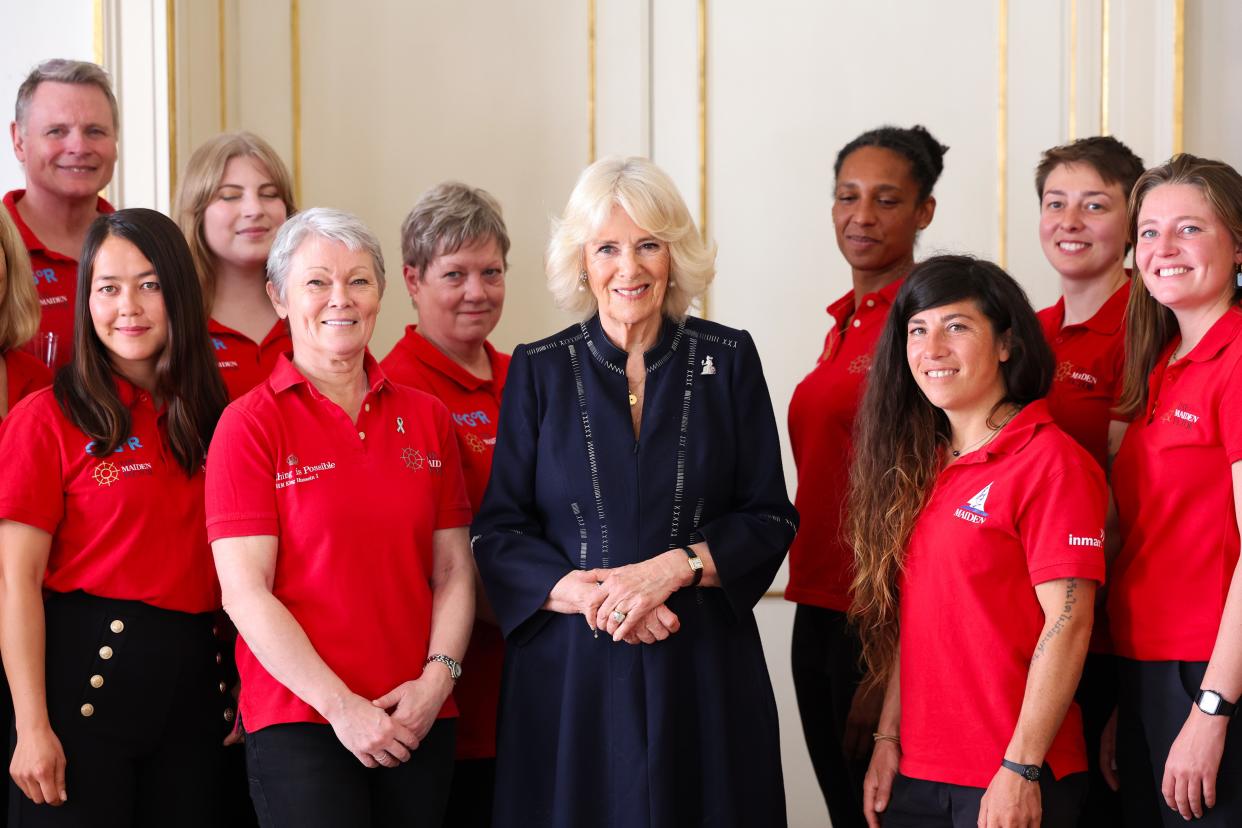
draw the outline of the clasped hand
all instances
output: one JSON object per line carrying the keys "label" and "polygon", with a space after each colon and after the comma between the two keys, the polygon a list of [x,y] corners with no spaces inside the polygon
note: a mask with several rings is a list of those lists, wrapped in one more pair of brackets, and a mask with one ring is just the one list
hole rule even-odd
{"label": "clasped hand", "polygon": [[[680,620],[664,603],[687,579],[688,568],[673,566],[665,554],[643,562],[615,568],[592,570],[574,570],[562,578],[551,590],[545,609],[566,614],[582,614],[592,630],[603,631],[617,641],[652,644],[666,639],[680,629]],[[619,621],[613,613],[619,613],[624,617]]]}

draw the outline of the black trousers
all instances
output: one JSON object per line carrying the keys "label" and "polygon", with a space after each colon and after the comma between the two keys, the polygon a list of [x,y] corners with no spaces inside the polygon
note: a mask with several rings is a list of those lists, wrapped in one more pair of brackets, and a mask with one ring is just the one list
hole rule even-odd
{"label": "black trousers", "polygon": [[496,758],[456,760],[454,766],[451,787],[444,824],[445,828],[491,828],[492,822]]}
{"label": "black trousers", "polygon": [[[984,788],[955,785],[911,778],[899,774],[894,781],[889,805],[881,816],[884,828],[976,828]],[[1042,815],[1041,824],[1044,828],[1066,828],[1076,825],[1087,786],[1086,773],[1070,774],[1056,781],[1045,764],[1040,782]]]}
{"label": "black trousers", "polygon": [[862,678],[859,662],[861,647],[857,633],[848,622],[845,613],[799,603],[796,610],[791,646],[792,673],[803,731],[817,780],[825,799],[833,828],[865,828],[862,806],[862,786],[869,761],[847,760],[843,748],[846,722],[855,691]]}
{"label": "black trousers", "polygon": [[1123,825],[1121,796],[1109,787],[1100,770],[1099,763],[1100,744],[1102,732],[1117,704],[1117,675],[1116,656],[1092,653],[1087,656],[1081,680],[1075,696],[1082,712],[1088,763],[1088,776],[1087,793],[1078,823],[1079,828],[1118,828]]}
{"label": "black trousers", "polygon": [[221,677],[210,616],[167,611],[138,602],[104,599],[77,592],[68,594],[49,593],[45,600],[46,628],[46,688],[50,723],[65,752],[67,803],[57,807],[35,804],[10,782],[9,826],[91,826],[178,826],[212,828],[219,824],[216,806],[223,738],[229,727],[224,715],[229,698],[220,689]]}
{"label": "black trousers", "polygon": [[367,768],[339,742],[329,725],[302,723],[272,725],[247,734],[246,747],[251,793],[261,827],[268,828],[405,828],[442,825],[452,776],[456,721],[452,719],[439,719],[408,761],[391,768]]}
{"label": "black trousers", "polygon": [[[1167,661],[1150,662],[1119,658],[1118,662],[1119,690],[1117,758],[1126,828],[1153,828],[1186,824],[1180,815],[1165,803],[1161,790],[1164,768],[1171,746],[1185,723],[1206,671],[1207,663]],[[1242,826],[1242,723],[1236,715],[1228,725],[1224,751],[1216,782],[1217,805],[1192,824],[1209,828]]]}

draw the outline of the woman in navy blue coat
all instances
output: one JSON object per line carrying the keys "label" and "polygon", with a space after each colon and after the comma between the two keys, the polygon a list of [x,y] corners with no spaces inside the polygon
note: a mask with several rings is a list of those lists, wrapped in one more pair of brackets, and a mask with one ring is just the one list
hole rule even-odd
{"label": "woman in navy blue coat", "polygon": [[502,407],[491,482],[474,526],[474,552],[492,605],[508,640],[499,729],[495,826],[769,826],[786,824],[777,712],[752,608],[769,586],[796,531],[796,515],[785,490],[775,421],[756,348],[747,333],[685,315],[714,275],[714,249],[703,244],[683,201],[666,175],[646,159],[603,159],[583,172],[549,246],[548,280],[559,304],[588,318],[514,354]]}

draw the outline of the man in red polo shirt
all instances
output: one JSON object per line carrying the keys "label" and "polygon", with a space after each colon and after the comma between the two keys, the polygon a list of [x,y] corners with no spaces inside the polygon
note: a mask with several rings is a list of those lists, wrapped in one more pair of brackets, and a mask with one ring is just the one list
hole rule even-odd
{"label": "man in red polo shirt", "polygon": [[55,334],[54,368],[67,363],[72,355],[73,317],[79,252],[90,224],[100,214],[114,211],[112,206],[97,194],[111,181],[117,157],[118,109],[106,71],[92,63],[52,58],[36,66],[19,87],[11,133],[15,155],[25,169],[25,188],[8,192],[3,199],[30,254],[42,312],[40,334]]}

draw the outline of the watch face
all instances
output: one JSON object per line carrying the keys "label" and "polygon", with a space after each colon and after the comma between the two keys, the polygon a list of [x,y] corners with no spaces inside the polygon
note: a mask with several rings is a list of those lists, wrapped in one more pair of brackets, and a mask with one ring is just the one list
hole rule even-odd
{"label": "watch face", "polygon": [[1040,769],[1035,766],[1027,766],[1024,770],[1023,774],[1026,779],[1030,781],[1038,781],[1040,777]]}
{"label": "watch face", "polygon": [[1216,715],[1219,709],[1221,701],[1221,697],[1216,693],[1212,691],[1202,691],[1198,701],[1198,705],[1202,711],[1210,715]]}

